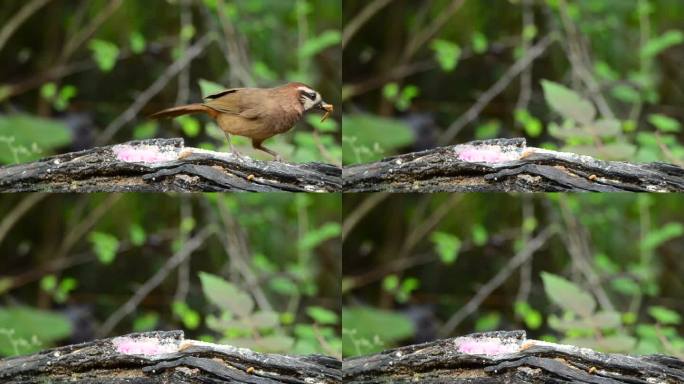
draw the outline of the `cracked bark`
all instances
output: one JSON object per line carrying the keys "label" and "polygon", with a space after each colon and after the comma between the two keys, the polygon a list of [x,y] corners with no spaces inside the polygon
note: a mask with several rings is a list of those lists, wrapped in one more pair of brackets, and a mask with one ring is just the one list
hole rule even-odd
{"label": "cracked bark", "polygon": [[29,163],[0,166],[0,192],[114,192],[137,191],[149,192],[244,191],[266,192],[271,191],[333,192],[341,190],[341,168],[332,165],[317,163],[294,164],[282,162],[255,160],[245,156],[236,157],[228,153],[213,152],[185,146],[182,138],[133,141],[117,145],[101,147],[53,156]]}
{"label": "cracked bark", "polygon": [[[343,383],[424,383],[512,384],[581,383],[593,384],[648,383],[672,384],[684,382],[684,362],[676,358],[662,355],[632,356],[617,354],[606,354],[572,346],[547,343],[535,340],[527,340],[524,331],[499,331],[476,334],[388,350],[372,355],[345,359],[343,363]],[[479,353],[465,353],[461,349],[479,349]]]}
{"label": "cracked bark", "polygon": [[[621,191],[646,192],[684,192],[684,168],[664,163],[648,163],[644,164],[613,161],[603,161],[587,156],[572,153],[552,151],[527,146],[524,138],[476,141],[390,157],[373,163],[346,166],[343,171],[343,191],[348,192],[536,192],[576,191],[614,192]],[[460,157],[464,150],[477,151],[479,147],[490,151],[499,151],[506,155],[504,160],[486,161],[464,161]]]}
{"label": "cracked bark", "polygon": [[80,344],[45,350],[32,355],[0,359],[0,382],[8,384],[21,383],[57,383],[61,382],[78,383],[226,383],[274,384],[279,383],[317,383],[324,384],[341,382],[340,361],[331,357],[320,355],[295,356],[259,353],[247,349],[183,339],[183,331],[160,332],[125,335],[117,338],[102,339]]}

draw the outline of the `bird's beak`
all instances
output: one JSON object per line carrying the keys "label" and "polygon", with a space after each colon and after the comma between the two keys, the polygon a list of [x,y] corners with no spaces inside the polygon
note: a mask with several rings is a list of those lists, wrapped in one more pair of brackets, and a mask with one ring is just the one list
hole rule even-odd
{"label": "bird's beak", "polygon": [[322,101],[316,105],[317,108],[321,110],[326,111],[325,112],[321,120],[321,122],[325,121],[329,115],[333,112],[334,108],[332,104],[329,104],[323,101]]}

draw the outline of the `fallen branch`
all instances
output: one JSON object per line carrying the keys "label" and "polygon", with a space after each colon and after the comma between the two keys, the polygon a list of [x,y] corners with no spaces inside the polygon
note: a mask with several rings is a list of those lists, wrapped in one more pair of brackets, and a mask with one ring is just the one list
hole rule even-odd
{"label": "fallen branch", "polygon": [[344,192],[507,192],[511,191],[526,192],[589,191],[605,192],[614,191],[679,192],[684,191],[684,168],[664,163],[649,163],[641,164],[613,161],[603,161],[584,155],[527,147],[524,138],[477,141],[453,146],[443,147],[391,157],[372,163],[348,166],[343,169]]}
{"label": "fallen branch", "polygon": [[183,138],[134,141],[118,145],[101,147],[49,157],[34,162],[0,167],[0,192],[21,192],[34,191],[57,192],[104,192],[137,191],[159,192],[174,191],[188,192],[193,191],[280,191],[335,192],[341,189],[341,169],[335,166],[317,163],[295,164],[282,162],[254,160],[248,157],[210,151],[184,146]]}
{"label": "fallen branch", "polygon": [[588,349],[527,339],[524,331],[500,331],[471,335],[393,349],[373,355],[345,359],[343,363],[343,383],[466,383],[470,384],[521,383],[531,384],[562,383],[611,384],[628,383],[654,383],[671,384],[684,382],[684,361],[664,355],[634,356],[601,353]]}
{"label": "fallen branch", "polygon": [[42,351],[32,355],[0,359],[0,382],[7,384],[20,383],[55,383],[59,382],[80,383],[233,383],[268,384],[283,383],[341,383],[340,360],[321,355],[297,356],[257,353],[248,349],[184,339],[183,331],[152,332],[99,340]]}

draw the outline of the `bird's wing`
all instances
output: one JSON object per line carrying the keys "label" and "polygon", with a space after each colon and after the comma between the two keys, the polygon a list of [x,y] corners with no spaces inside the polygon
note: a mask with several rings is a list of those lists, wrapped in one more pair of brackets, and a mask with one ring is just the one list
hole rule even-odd
{"label": "bird's wing", "polygon": [[223,91],[206,97],[205,105],[219,112],[229,114],[238,115],[247,119],[254,119],[258,117],[260,113],[258,108],[263,102],[263,98],[258,89],[242,88],[236,88]]}

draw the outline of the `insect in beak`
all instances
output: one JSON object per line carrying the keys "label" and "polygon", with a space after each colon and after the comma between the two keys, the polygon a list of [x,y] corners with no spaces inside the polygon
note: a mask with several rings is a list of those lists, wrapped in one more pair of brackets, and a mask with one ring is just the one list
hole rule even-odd
{"label": "insect in beak", "polygon": [[324,122],[332,112],[333,112],[334,108],[332,104],[324,103],[326,102],[321,101],[318,105],[317,107],[325,112],[320,122]]}

